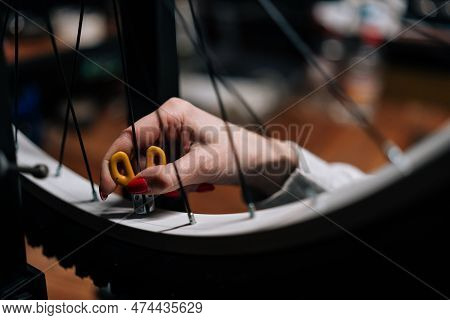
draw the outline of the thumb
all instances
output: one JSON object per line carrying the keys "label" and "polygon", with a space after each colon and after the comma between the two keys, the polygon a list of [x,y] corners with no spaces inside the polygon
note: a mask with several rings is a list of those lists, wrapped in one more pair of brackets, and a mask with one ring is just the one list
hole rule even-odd
{"label": "thumb", "polygon": [[177,176],[177,168],[180,177],[181,183],[185,186],[196,183],[195,175],[195,169],[193,168],[189,171],[189,166],[193,164],[193,156],[188,153],[174,163],[170,163],[166,165],[160,165],[147,168],[139,173],[133,180],[131,180],[127,186],[128,191],[133,194],[164,194],[176,190],[180,188],[179,182]]}

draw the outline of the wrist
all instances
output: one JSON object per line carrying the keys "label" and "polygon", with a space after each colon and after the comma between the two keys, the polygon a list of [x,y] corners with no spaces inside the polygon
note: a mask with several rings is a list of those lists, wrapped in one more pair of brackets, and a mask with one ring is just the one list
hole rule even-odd
{"label": "wrist", "polygon": [[250,186],[267,195],[269,195],[281,189],[281,188],[287,179],[298,166],[299,162],[298,156],[295,144],[289,141],[283,141],[272,138],[266,138],[266,151],[256,156],[256,162],[257,174],[252,175],[249,180]]}

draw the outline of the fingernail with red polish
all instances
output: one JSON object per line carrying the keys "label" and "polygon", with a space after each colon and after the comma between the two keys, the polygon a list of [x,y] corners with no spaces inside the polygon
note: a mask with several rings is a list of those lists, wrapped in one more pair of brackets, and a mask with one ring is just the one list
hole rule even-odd
{"label": "fingernail with red polish", "polygon": [[103,201],[104,201],[108,198],[108,194],[104,192],[100,192],[100,196]]}
{"label": "fingernail with red polish", "polygon": [[180,192],[178,190],[174,190],[174,191],[169,192],[165,194],[166,197],[173,198],[179,198],[180,196]]}
{"label": "fingernail with red polish", "polygon": [[200,183],[195,191],[198,192],[207,192],[215,190],[215,186],[209,183],[201,183],[201,185]]}
{"label": "fingernail with red polish", "polygon": [[148,192],[149,190],[149,188],[145,179],[141,177],[136,177],[129,182],[127,186],[128,191],[132,194],[144,194]]}

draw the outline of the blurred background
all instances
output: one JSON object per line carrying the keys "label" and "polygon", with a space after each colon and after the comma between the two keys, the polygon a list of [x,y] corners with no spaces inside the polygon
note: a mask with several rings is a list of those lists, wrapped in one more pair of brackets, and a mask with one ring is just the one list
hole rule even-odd
{"label": "blurred background", "polygon": [[[338,75],[337,80],[347,93],[360,105],[361,109],[381,132],[405,150],[447,122],[450,114],[450,2],[439,0],[372,0],[308,1],[282,0],[274,2],[312,49],[322,65],[331,74]],[[323,85],[324,79],[306,63],[256,1],[197,0],[196,4],[212,58],[266,124],[275,126],[306,125],[311,130],[299,137],[286,134],[280,138],[294,140],[326,160],[348,162],[369,173],[386,164],[379,150]],[[21,130],[57,159],[63,130],[66,102],[66,95],[59,76],[49,37],[37,25],[44,26],[43,11],[49,11],[55,34],[67,44],[74,47],[79,14],[79,1],[63,0],[44,8],[36,4],[24,5],[22,11],[37,24],[19,18],[19,111],[15,120]],[[80,57],[77,70],[73,98],[95,181],[98,182],[100,162],[109,145],[127,125],[127,113],[123,85],[90,61]],[[81,52],[122,79],[120,56],[115,30],[111,1],[87,1],[81,40]],[[177,23],[177,41],[179,61],[181,97],[210,112],[219,115],[217,101],[203,61],[197,54],[184,29]],[[56,266],[46,273],[49,298],[94,298],[98,292],[89,278],[79,279],[72,270]],[[219,186],[210,194],[190,194],[190,202],[194,212],[225,213],[245,211],[238,186]],[[86,177],[78,141],[72,125],[69,131],[64,164]],[[224,91],[225,104],[232,121],[241,124],[250,124],[253,120],[235,98]],[[10,13],[3,45],[13,80],[14,65],[14,18]],[[28,262],[43,271],[56,260],[46,258],[41,248],[27,247]],[[66,45],[58,42],[67,78],[70,79],[74,54]],[[176,4],[192,28],[187,0],[177,0]]]}

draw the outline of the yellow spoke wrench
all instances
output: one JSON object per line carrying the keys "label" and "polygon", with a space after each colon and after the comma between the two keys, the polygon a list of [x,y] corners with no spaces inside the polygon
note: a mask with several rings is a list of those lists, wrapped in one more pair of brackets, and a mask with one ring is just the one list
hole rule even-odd
{"label": "yellow spoke wrench", "polygon": [[[136,176],[131,165],[128,155],[124,151],[120,151],[113,154],[110,160],[110,172],[112,177],[116,183],[122,186],[126,187],[131,180]],[[145,200],[146,196],[134,195],[132,196],[134,211],[137,214],[146,214],[146,207],[148,206],[150,213],[155,209],[154,195],[150,196],[151,198],[148,202]],[[167,162],[165,152],[160,148],[156,146],[150,146],[146,152],[146,168],[151,167],[155,165],[155,157],[157,156],[159,159],[159,164],[166,165]],[[121,163],[122,164],[126,175],[121,174],[117,166]]]}

